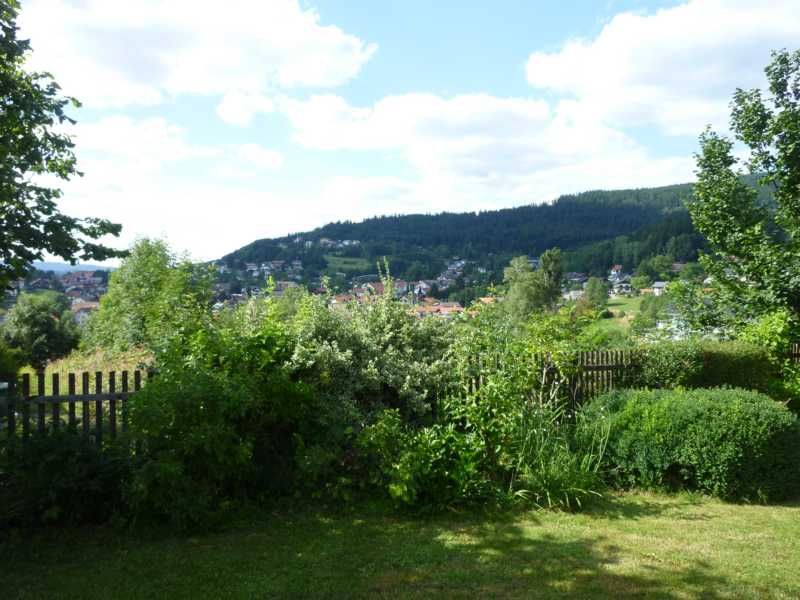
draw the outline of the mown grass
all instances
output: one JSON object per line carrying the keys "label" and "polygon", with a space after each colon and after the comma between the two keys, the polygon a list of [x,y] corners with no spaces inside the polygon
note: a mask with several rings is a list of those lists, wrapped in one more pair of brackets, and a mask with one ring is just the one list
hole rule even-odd
{"label": "mown grass", "polygon": [[800,504],[770,507],[726,504],[699,496],[617,495],[581,513],[534,512],[510,516],[449,515],[433,518],[402,517],[377,510],[348,511],[308,507],[277,511],[220,533],[190,537],[142,538],[101,531],[0,545],[4,562],[0,586],[7,598],[559,598],[566,596],[581,598],[800,598]]}
{"label": "mown grass", "polygon": [[375,264],[368,260],[363,258],[347,257],[338,256],[333,254],[326,254],[324,257],[327,263],[329,269],[334,271],[349,272],[375,272],[377,268]]}

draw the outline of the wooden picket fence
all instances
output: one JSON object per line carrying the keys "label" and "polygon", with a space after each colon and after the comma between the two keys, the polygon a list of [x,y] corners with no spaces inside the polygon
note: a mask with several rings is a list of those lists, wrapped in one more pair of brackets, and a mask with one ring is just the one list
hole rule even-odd
{"label": "wooden picket fence", "polygon": [[[30,374],[23,374],[21,378],[21,389],[15,389],[15,382],[9,382],[4,397],[0,396],[0,434],[10,440],[21,438],[26,441],[34,431],[40,434],[65,428],[92,438],[97,444],[106,439],[115,439],[128,429],[128,398],[143,387],[143,371],[136,370],[131,373],[127,371],[90,374],[86,372],[80,374],[80,381],[76,374],[67,373],[65,383],[59,373],[52,373],[48,379],[42,372],[32,378]],[[149,379],[150,372],[144,376]]]}
{"label": "wooden picket fence", "polygon": [[599,395],[620,387],[624,386],[637,368],[633,353],[629,351],[586,351],[578,354],[577,358],[578,372],[576,376],[577,381],[572,382],[575,392],[574,402],[579,404]]}
{"label": "wooden picket fence", "polygon": [[[625,385],[630,381],[630,377],[636,373],[637,367],[634,353],[629,351],[584,351],[576,354],[575,359],[576,374],[573,379],[568,382],[567,386],[572,392],[573,409],[577,408],[580,404],[596,396]],[[489,365],[481,357],[476,357],[469,361],[467,369],[473,375],[467,375],[465,382],[467,392],[474,393],[483,386],[487,365],[491,371],[502,367],[496,360]]]}

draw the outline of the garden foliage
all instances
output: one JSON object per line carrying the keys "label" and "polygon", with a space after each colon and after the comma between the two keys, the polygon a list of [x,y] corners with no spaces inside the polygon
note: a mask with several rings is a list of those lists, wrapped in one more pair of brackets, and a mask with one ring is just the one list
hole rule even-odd
{"label": "garden foliage", "polygon": [[66,525],[70,526],[104,522],[122,508],[122,487],[129,478],[132,466],[129,455],[123,446],[107,446],[102,449],[86,438],[76,433],[64,430],[31,437],[26,443],[6,444],[0,445],[0,531],[5,527],[25,527],[45,525]]}
{"label": "garden foliage", "polygon": [[585,407],[578,437],[590,443],[593,425],[605,422],[609,429],[608,445],[603,460],[606,473],[610,480],[623,487],[637,486],[660,489],[694,489],[724,498],[756,501],[775,500],[791,497],[800,491],[800,425],[796,417],[783,405],[758,392],[729,388],[690,390],[627,390],[615,391],[594,400]]}

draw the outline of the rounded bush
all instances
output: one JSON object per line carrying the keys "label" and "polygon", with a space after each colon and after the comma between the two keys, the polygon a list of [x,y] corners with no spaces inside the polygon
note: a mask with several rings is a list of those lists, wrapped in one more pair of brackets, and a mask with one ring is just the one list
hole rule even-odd
{"label": "rounded bush", "polygon": [[698,377],[702,375],[702,352],[699,344],[693,340],[663,341],[656,344],[650,344],[640,347],[637,352],[639,369],[637,385],[650,388],[672,388],[682,386],[687,386]]}
{"label": "rounded bush", "polygon": [[783,405],[758,392],[739,389],[716,388],[680,391],[670,390],[619,390],[597,398],[582,410],[578,428],[578,441],[587,436],[602,421],[607,424],[609,435],[603,464],[612,482],[624,487],[633,486],[662,489],[694,489],[727,499],[767,501],[793,497],[800,493],[800,425],[796,417]]}

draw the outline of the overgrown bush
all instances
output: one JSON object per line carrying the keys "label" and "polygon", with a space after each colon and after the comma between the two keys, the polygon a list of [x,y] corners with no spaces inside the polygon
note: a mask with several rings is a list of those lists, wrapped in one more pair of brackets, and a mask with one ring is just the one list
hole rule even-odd
{"label": "overgrown bush", "polygon": [[698,341],[691,340],[675,341],[662,340],[655,343],[650,343],[640,346],[636,352],[638,367],[635,383],[636,387],[659,388],[673,388],[687,386],[696,381],[701,376],[703,367],[702,349]]}
{"label": "overgrown bush", "polygon": [[122,488],[130,477],[132,465],[125,447],[106,444],[101,448],[86,437],[67,431],[31,436],[27,441],[0,445],[0,527],[27,527],[58,524],[75,525],[106,522],[121,506]]}
{"label": "overgrown bush", "polygon": [[462,381],[440,400],[435,424],[418,428],[403,421],[398,412],[388,412],[375,424],[364,429],[359,438],[363,458],[371,467],[370,480],[401,504],[417,508],[438,508],[475,504],[519,502],[535,506],[576,508],[603,488],[599,468],[603,447],[602,431],[595,439],[599,443],[587,450],[576,448],[572,441],[573,429],[567,410],[570,405],[569,374],[574,367],[569,347],[582,327],[569,313],[533,317],[521,331],[503,312],[488,308],[461,329],[453,351],[453,361]]}
{"label": "overgrown bush", "polygon": [[800,493],[800,426],[796,417],[783,405],[755,391],[719,388],[684,391],[652,390],[619,390],[595,399],[584,408],[578,438],[585,443],[597,423],[607,423],[609,428],[608,446],[603,459],[609,478],[618,485],[673,489],[684,488],[698,490],[723,498],[765,501],[783,499]]}
{"label": "overgrown bush", "polygon": [[0,339],[0,381],[9,381],[15,378],[18,370],[21,365],[21,353],[16,349],[11,348],[4,343],[2,339]]}
{"label": "overgrown bush", "polygon": [[294,435],[302,425],[309,404],[307,386],[291,381],[284,365],[289,355],[290,347],[281,326],[267,314],[253,322],[245,309],[206,323],[184,337],[176,337],[158,359],[158,376],[133,398],[130,405],[132,432],[143,448],[143,464],[135,473],[126,497],[136,517],[167,518],[180,528],[210,522],[244,499],[291,492],[294,461]]}

